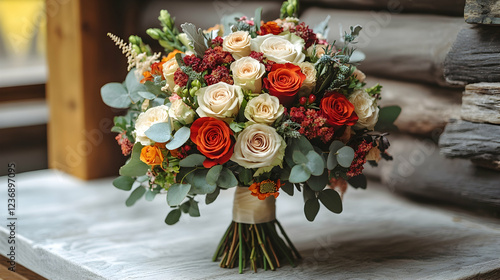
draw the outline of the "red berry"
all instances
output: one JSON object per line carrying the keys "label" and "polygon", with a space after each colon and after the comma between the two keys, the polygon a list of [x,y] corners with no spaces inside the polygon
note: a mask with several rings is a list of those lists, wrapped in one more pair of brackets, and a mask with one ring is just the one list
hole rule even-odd
{"label": "red berry", "polygon": [[305,105],[307,101],[307,98],[305,97],[301,97],[299,100],[300,105]]}
{"label": "red berry", "polygon": [[310,104],[314,103],[316,100],[316,96],[312,94],[310,95],[309,96],[308,100]]}

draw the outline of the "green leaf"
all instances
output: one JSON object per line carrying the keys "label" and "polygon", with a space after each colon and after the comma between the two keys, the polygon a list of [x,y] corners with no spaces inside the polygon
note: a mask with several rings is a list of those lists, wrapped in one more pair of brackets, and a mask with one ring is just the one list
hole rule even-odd
{"label": "green leaf", "polygon": [[197,29],[195,25],[191,23],[185,23],[180,25],[183,31],[188,37],[193,45],[193,49],[197,57],[203,57],[204,53],[208,49],[206,44],[204,35],[203,34],[203,30],[200,28]]}
{"label": "green leaf", "polygon": [[238,185],[238,181],[232,171],[226,168],[223,168],[221,172],[219,177],[217,181],[217,185],[222,188],[226,188],[224,189],[235,187]]}
{"label": "green leaf", "polygon": [[139,186],[133,191],[132,192],[126,201],[126,206],[129,207],[135,204],[136,201],[138,200],[145,194],[146,190],[143,186]]}
{"label": "green leaf", "polygon": [[248,102],[246,99],[243,99],[242,104],[241,103],[240,108],[238,113],[237,120],[240,122],[246,122],[247,120],[245,116],[244,117],[244,112]]}
{"label": "green leaf", "polygon": [[180,218],[182,213],[180,209],[175,209],[171,211],[170,211],[165,220],[165,223],[168,225],[172,225],[178,222]]}
{"label": "green leaf", "polygon": [[263,8],[262,7],[258,7],[255,11],[254,16],[254,22],[256,30],[257,31],[261,30],[260,29],[260,25],[262,12]]}
{"label": "green leaf", "polygon": [[307,160],[306,167],[311,171],[311,175],[318,176],[324,173],[324,169],[325,169],[323,158],[317,153],[313,150],[308,152],[306,156]]}
{"label": "green leaf", "polygon": [[294,150],[299,150],[303,153],[307,153],[312,150],[314,150],[313,146],[311,144],[305,136],[301,135],[299,138],[295,138],[292,140],[294,148]]}
{"label": "green leaf", "polygon": [[133,103],[136,103],[142,99],[144,99],[137,93],[143,91],[148,91],[146,87],[136,78],[135,73],[135,69],[132,69],[127,75],[125,82],[125,86],[126,86],[129,96]]}
{"label": "green leaf", "polygon": [[215,185],[217,181],[219,178],[219,176],[223,167],[222,165],[215,165],[207,172],[206,181],[208,184]]}
{"label": "green leaf", "polygon": [[330,145],[329,148],[330,153],[335,153],[341,148],[345,146],[346,145],[342,142],[338,140],[333,141]]}
{"label": "green leaf", "polygon": [[188,212],[191,217],[199,217],[200,215],[198,204],[198,202],[194,200],[191,200],[190,207]]}
{"label": "green leaf", "polygon": [[180,204],[184,200],[191,188],[191,184],[180,184],[176,183],[176,184],[171,185],[167,192],[167,204],[170,206],[176,206]]}
{"label": "green leaf", "polygon": [[164,94],[161,90],[161,86],[159,86],[155,85],[155,83],[151,81],[146,81],[144,84],[145,88],[146,86],[147,91],[155,95],[156,96],[160,96]]}
{"label": "green leaf", "polygon": [[377,123],[375,127],[375,130],[383,130],[388,128],[393,127],[393,124],[401,112],[401,108],[398,106],[388,106],[380,109]]}
{"label": "green leaf", "polygon": [[322,174],[319,176],[311,176],[307,182],[307,183],[312,190],[315,191],[319,191],[323,190],[328,183],[329,181],[328,175],[328,171],[324,170],[323,174]]}
{"label": "green leaf", "polygon": [[130,191],[135,181],[135,179],[131,177],[127,176],[120,176],[113,180],[113,184],[116,188],[127,191]]}
{"label": "green leaf", "polygon": [[202,166],[204,161],[206,158],[206,157],[200,154],[192,154],[188,156],[180,161],[179,163],[181,167],[189,167]]}
{"label": "green leaf", "polygon": [[253,174],[252,170],[244,168],[242,168],[239,173],[239,179],[243,184],[248,185],[252,184],[253,180]]}
{"label": "green leaf", "polygon": [[281,187],[282,190],[286,193],[291,196],[293,196],[294,192],[294,187],[292,183],[288,182],[286,183],[282,186]]}
{"label": "green leaf", "polygon": [[349,146],[345,146],[337,151],[337,160],[339,164],[343,167],[347,168],[350,167],[355,155],[355,151],[350,147]]}
{"label": "green leaf", "polygon": [[310,178],[311,174],[310,172],[305,165],[306,164],[302,164],[300,165],[296,165],[292,168],[289,180],[292,183],[301,183],[306,181]]}
{"label": "green leaf", "polygon": [[121,109],[130,107],[131,100],[124,86],[120,83],[108,83],[101,88],[101,96],[104,103],[109,106],[113,108],[119,108]]}
{"label": "green leaf", "polygon": [[157,192],[152,191],[148,189],[145,194],[145,199],[148,201],[153,201],[155,197],[157,194]]}
{"label": "green leaf", "polygon": [[365,175],[361,174],[360,175],[350,178],[347,182],[355,188],[357,188],[366,189],[367,185],[367,179]]}
{"label": "green leaf", "polygon": [[131,157],[127,163],[123,166],[120,168],[119,173],[121,176],[126,176],[133,177],[145,175],[149,168],[149,166],[148,165],[140,160],[140,154],[143,147],[140,143],[136,143],[133,147]]}
{"label": "green leaf", "polygon": [[166,144],[166,148],[170,150],[173,150],[179,148],[183,145],[189,140],[190,136],[190,128],[183,126],[175,133],[172,140]]}
{"label": "green leaf", "polygon": [[172,138],[171,133],[172,133],[170,124],[167,122],[160,122],[162,123],[157,123],[152,125],[149,129],[145,131],[146,136],[150,139],[155,142],[162,143],[164,143],[168,141]]}
{"label": "green leaf", "polygon": [[330,211],[338,214],[342,212],[342,201],[340,196],[337,191],[331,189],[327,189],[319,193],[319,199],[326,208],[330,210]]}
{"label": "green leaf", "polygon": [[308,158],[300,151],[298,150],[294,150],[292,156],[293,160],[295,164],[304,164],[308,162]]}
{"label": "green leaf", "polygon": [[216,187],[215,183],[214,185],[207,183],[206,178],[208,171],[209,170],[204,169],[202,170],[197,170],[187,176],[186,179],[191,183],[192,187],[190,192],[193,194],[206,194],[214,192],[216,188]]}
{"label": "green leaf", "polygon": [[140,91],[139,90],[138,95],[146,99],[151,100],[155,99],[156,97],[157,96],[152,93],[145,91]]}
{"label": "green leaf", "polygon": [[220,188],[216,188],[214,192],[211,193],[206,195],[205,200],[205,202],[207,205],[213,203],[217,198],[220,192]]}
{"label": "green leaf", "polygon": [[186,201],[180,205],[180,210],[184,213],[188,213],[189,211],[191,200],[188,200]]}
{"label": "green leaf", "polygon": [[318,33],[322,34],[325,38],[326,39],[327,39],[326,37],[328,34],[329,29],[328,24],[330,19],[330,15],[327,15],[327,16],[323,21],[318,24],[313,28],[313,32],[317,34]]}
{"label": "green leaf", "polygon": [[332,153],[333,152],[330,152],[327,159],[327,169],[329,170],[333,170],[338,164],[337,160],[337,156],[336,152]]}
{"label": "green leaf", "polygon": [[306,201],[304,207],[304,212],[306,217],[308,221],[314,221],[315,218],[319,210],[320,205],[319,204],[318,199],[314,198],[316,199],[311,199]]}
{"label": "green leaf", "polygon": [[304,202],[311,199],[316,199],[316,192],[314,192],[307,184],[303,184],[305,185],[302,185],[303,191],[303,196]]}

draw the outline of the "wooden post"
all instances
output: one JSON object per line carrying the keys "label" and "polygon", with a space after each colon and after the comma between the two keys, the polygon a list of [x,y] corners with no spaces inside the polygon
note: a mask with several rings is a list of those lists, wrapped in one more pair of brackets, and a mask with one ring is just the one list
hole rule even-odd
{"label": "wooden post", "polygon": [[122,82],[126,74],[126,60],[106,35],[108,31],[119,35],[130,34],[131,30],[125,30],[125,12],[130,9],[131,1],[69,0],[47,0],[47,30],[49,79],[47,85],[47,97],[50,110],[48,133],[49,166],[66,172],[83,179],[90,179],[113,175],[117,175],[119,166],[123,164],[124,159],[111,131],[113,116],[119,113],[106,106],[101,100],[99,88],[107,82],[116,81]]}

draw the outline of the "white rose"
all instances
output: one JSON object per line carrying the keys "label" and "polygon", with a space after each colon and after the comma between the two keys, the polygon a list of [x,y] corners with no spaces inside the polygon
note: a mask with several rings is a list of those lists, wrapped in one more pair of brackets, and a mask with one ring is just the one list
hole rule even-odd
{"label": "white rose", "polygon": [[349,97],[349,101],[354,105],[355,111],[358,117],[358,122],[354,126],[354,128],[359,129],[366,128],[373,131],[375,125],[378,120],[379,108],[377,107],[376,98],[372,97],[367,93],[363,90],[357,90]]}
{"label": "white rose", "polygon": [[250,45],[251,41],[251,37],[247,31],[238,31],[230,34],[223,39],[223,50],[231,53],[234,59],[237,60],[241,58],[249,55],[251,51]]}
{"label": "white rose", "polygon": [[231,160],[246,168],[259,168],[253,176],[257,176],[265,172],[269,172],[274,166],[282,166],[283,159],[285,152],[286,144],[282,137],[278,134],[274,128],[263,124],[254,124],[247,127],[238,135],[234,148],[234,152],[231,158]]}
{"label": "white rose", "polygon": [[194,120],[195,116],[195,112],[186,104],[180,99],[177,99],[171,103],[171,106],[168,112],[169,116],[174,120],[179,122],[184,125],[191,124]]}
{"label": "white rose", "polygon": [[159,106],[153,107],[144,112],[141,113],[138,117],[135,124],[135,132],[136,142],[140,142],[144,146],[153,144],[154,142],[145,135],[145,132],[153,125],[157,123],[168,122],[169,120],[169,116],[168,112],[170,107],[166,105],[161,105]]}
{"label": "white rose", "polygon": [[250,57],[244,57],[237,60],[231,64],[230,68],[232,72],[233,76],[234,83],[244,89],[249,90],[255,93],[261,93],[262,83],[261,77],[265,74],[265,66],[258,61]]}
{"label": "white rose", "polygon": [[163,64],[163,74],[168,86],[168,88],[172,93],[174,90],[175,85],[174,80],[174,75],[176,71],[179,67],[175,58],[172,58]]}
{"label": "white rose", "polygon": [[213,117],[219,119],[225,120],[233,118],[237,115],[244,97],[241,87],[227,84],[228,83],[221,82],[199,89],[196,94],[199,106],[196,111],[200,117]]}
{"label": "white rose", "polygon": [[251,50],[264,53],[265,57],[277,63],[299,63],[305,61],[305,54],[302,52],[304,48],[304,40],[294,34],[289,33],[285,35],[277,35],[269,34],[251,39]]}
{"label": "white rose", "polygon": [[299,97],[306,96],[306,97],[311,94],[312,90],[315,88],[316,84],[316,78],[317,72],[313,64],[309,62],[303,62],[298,64],[298,65],[301,69],[301,71],[306,77],[298,93]]}
{"label": "white rose", "polygon": [[284,107],[280,103],[278,98],[265,93],[253,98],[248,102],[244,112],[245,117],[251,122],[260,123],[269,125],[273,124],[276,119],[282,115],[284,111]]}

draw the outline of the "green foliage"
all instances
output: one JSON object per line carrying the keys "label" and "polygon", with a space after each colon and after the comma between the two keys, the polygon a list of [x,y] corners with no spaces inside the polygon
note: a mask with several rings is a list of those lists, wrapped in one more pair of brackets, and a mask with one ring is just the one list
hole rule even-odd
{"label": "green foliage", "polygon": [[178,222],[180,219],[182,213],[180,209],[176,208],[178,209],[172,209],[174,210],[170,211],[165,220],[165,223],[168,225],[172,225]]}
{"label": "green foliage", "polygon": [[113,180],[113,184],[116,188],[127,191],[130,191],[135,181],[135,179],[131,177],[125,176],[120,176]]}
{"label": "green foliage", "polygon": [[281,19],[285,19],[287,17],[298,17],[299,7],[299,1],[297,0],[287,0],[289,1],[284,1],[281,7],[280,12],[280,17]]}
{"label": "green foliage", "polygon": [[328,183],[329,181],[328,175],[328,171],[323,169],[323,173],[321,175],[317,176],[311,176],[307,181],[307,185],[314,191],[319,191],[323,190]]}
{"label": "green foliage", "polygon": [[113,108],[120,108],[118,109],[128,108],[131,103],[131,100],[125,87],[120,83],[108,83],[101,88],[101,96],[104,103],[109,106]]}
{"label": "green foliage", "polygon": [[338,214],[342,212],[342,201],[340,196],[337,191],[331,189],[327,189],[320,192],[319,193],[318,197],[322,204],[330,211]]}
{"label": "green foliage", "polygon": [[350,167],[355,155],[355,151],[350,147],[348,146],[344,146],[337,151],[337,161],[341,166],[346,168]]}
{"label": "green foliage", "polygon": [[294,187],[292,183],[288,182],[285,183],[285,184],[281,186],[281,189],[286,193],[291,196],[293,196],[294,192]]}
{"label": "green foliage", "polygon": [[313,222],[316,216],[319,211],[320,206],[317,198],[313,198],[306,201],[304,205],[304,212],[306,217],[308,221],[309,221]]}
{"label": "green foliage", "polygon": [[214,192],[216,188],[216,184],[209,184],[206,179],[209,170],[203,169],[198,169],[186,176],[186,181],[190,183],[192,187],[190,191],[191,194],[206,194]]}
{"label": "green foliage", "polygon": [[357,188],[366,189],[367,185],[367,179],[365,175],[361,174],[360,175],[350,178],[350,179],[346,181],[355,188]]}
{"label": "green foliage", "polygon": [[293,183],[299,183],[304,182],[310,178],[311,174],[305,164],[301,164],[293,166],[289,179],[290,182]]}
{"label": "green foliage", "polygon": [[252,179],[253,174],[252,170],[241,167],[239,173],[239,181],[245,185],[251,185],[253,181],[253,177]]}
{"label": "green foliage", "polygon": [[326,37],[328,34],[329,29],[328,24],[331,17],[332,16],[328,15],[327,16],[323,21],[318,24],[313,28],[313,32],[317,34],[322,34],[326,39]]}
{"label": "green foliage", "polygon": [[136,143],[133,147],[131,157],[125,165],[120,168],[119,173],[122,176],[134,177],[143,175],[148,171],[149,167],[148,165],[140,160],[140,154],[143,147],[140,143]]}
{"label": "green foliage", "polygon": [[226,168],[223,168],[221,172],[219,178],[218,176],[217,185],[221,188],[226,188],[224,189],[231,188],[237,186],[238,182],[238,181],[232,171]]}
{"label": "green foliage", "polygon": [[398,106],[387,106],[380,109],[378,121],[375,127],[375,130],[380,131],[397,131],[397,127],[393,124],[401,112],[401,108]]}
{"label": "green foliage", "polygon": [[180,24],[183,31],[188,37],[190,40],[192,44],[193,49],[196,56],[202,58],[205,52],[208,48],[209,44],[207,44],[207,40],[208,40],[205,36],[202,29],[200,28],[196,28],[195,24],[189,23]]}
{"label": "green foliage", "polygon": [[179,148],[183,145],[189,140],[190,136],[190,128],[185,126],[184,126],[177,130],[176,132],[171,140],[167,143],[166,144],[166,148],[170,150],[173,150]]}
{"label": "green foliage", "polygon": [[158,193],[158,192],[150,190],[151,189],[147,189],[145,195],[145,199],[148,201],[153,201],[156,196]]}
{"label": "green foliage", "polygon": [[255,29],[256,31],[260,30],[261,17],[263,8],[262,7],[258,7],[255,11],[254,15],[254,19]]}
{"label": "green foliage", "polygon": [[162,123],[157,123],[152,125],[149,129],[145,131],[146,136],[150,139],[155,142],[162,143],[164,143],[168,141],[172,138],[171,134],[172,132],[170,124],[167,122],[160,122]]}
{"label": "green foliage", "polygon": [[220,188],[216,188],[214,192],[211,193],[206,195],[205,200],[205,202],[207,205],[213,203],[217,198],[220,192]]}
{"label": "green foliage", "polygon": [[166,199],[169,206],[176,206],[180,204],[185,199],[191,188],[191,184],[180,184],[176,183],[171,186],[168,190]]}
{"label": "green foliage", "polygon": [[191,167],[202,166],[204,161],[205,161],[206,157],[200,154],[192,154],[188,156],[180,161],[179,164],[182,167]]}
{"label": "green foliage", "polygon": [[128,199],[127,199],[125,203],[127,207],[129,207],[135,204],[136,201],[138,200],[145,194],[146,190],[143,186],[138,186],[130,195]]}
{"label": "green foliage", "polygon": [[193,199],[190,199],[189,202],[190,202],[190,206],[188,212],[191,217],[199,217],[200,215],[199,207],[198,206],[198,202]]}
{"label": "green foliage", "polygon": [[215,165],[207,172],[206,181],[209,184],[214,185],[216,184],[219,177],[223,168],[223,166],[221,165]]}

